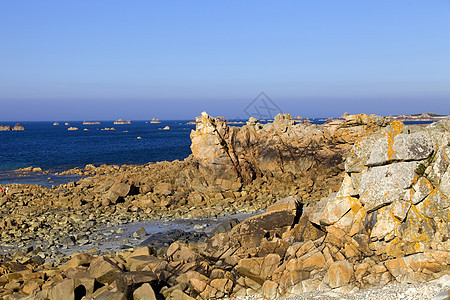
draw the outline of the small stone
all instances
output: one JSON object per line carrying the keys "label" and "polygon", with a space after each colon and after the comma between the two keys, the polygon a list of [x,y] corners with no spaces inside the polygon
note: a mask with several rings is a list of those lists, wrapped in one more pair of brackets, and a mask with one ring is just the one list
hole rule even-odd
{"label": "small stone", "polygon": [[148,283],[144,283],[144,284],[133,292],[133,300],[155,300],[157,299],[153,290],[150,284]]}
{"label": "small stone", "polygon": [[328,270],[325,276],[324,280],[330,287],[335,288],[343,286],[349,283],[352,276],[354,272],[352,264],[346,261],[339,261],[333,263]]}
{"label": "small stone", "polygon": [[147,235],[147,233],[145,229],[145,228],[142,227],[140,228],[133,233],[133,237],[141,238]]}

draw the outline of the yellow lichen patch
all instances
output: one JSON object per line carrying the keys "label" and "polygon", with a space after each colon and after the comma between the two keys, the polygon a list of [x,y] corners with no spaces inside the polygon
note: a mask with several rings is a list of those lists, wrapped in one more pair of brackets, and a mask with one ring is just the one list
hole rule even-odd
{"label": "yellow lichen patch", "polygon": [[355,212],[355,216],[353,220],[353,223],[350,229],[349,234],[351,236],[353,236],[362,230],[365,225],[365,223],[364,221],[367,215],[367,213],[366,211],[362,206],[356,214]]}
{"label": "yellow lichen patch", "polygon": [[411,207],[406,220],[406,227],[403,231],[401,238],[403,241],[407,241],[412,243],[421,242],[429,242],[433,237],[433,226],[431,223],[432,221],[426,217],[419,211],[415,205],[411,205]]}
{"label": "yellow lichen patch", "polygon": [[415,243],[414,246],[414,250],[417,252],[423,252],[424,250],[424,244],[422,243]]}
{"label": "yellow lichen patch", "polygon": [[394,121],[390,123],[391,126],[393,130],[395,135],[398,134],[400,134],[402,132],[404,124],[402,123],[404,122],[398,121]]}
{"label": "yellow lichen patch", "polygon": [[385,250],[386,254],[390,257],[393,257],[398,258],[404,256],[403,249],[403,244],[398,237],[396,237],[386,245]]}
{"label": "yellow lichen patch", "polygon": [[394,158],[395,150],[394,152],[393,145],[394,143],[393,138],[395,134],[390,132],[387,133],[388,143],[388,147],[387,151],[388,159],[391,160]]}
{"label": "yellow lichen patch", "polygon": [[390,160],[394,159],[394,155],[395,153],[393,148],[394,142],[394,136],[401,133],[403,129],[403,122],[398,121],[394,121],[390,123],[392,130],[393,131],[386,131],[385,135],[387,138],[388,145],[387,150],[388,159]]}

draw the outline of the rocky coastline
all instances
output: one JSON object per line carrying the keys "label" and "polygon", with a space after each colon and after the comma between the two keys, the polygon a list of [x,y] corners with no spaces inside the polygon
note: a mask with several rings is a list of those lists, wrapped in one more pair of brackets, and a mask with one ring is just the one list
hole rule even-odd
{"label": "rocky coastline", "polygon": [[[407,126],[390,118],[362,114],[350,115],[318,125],[303,122],[297,123],[287,114],[277,115],[273,123],[262,124],[252,117],[243,127],[234,127],[204,113],[196,119],[196,129],[191,132],[192,155],[183,161],[150,163],[145,165],[99,166],[88,165],[83,169],[72,169],[60,174],[90,175],[78,181],[49,188],[32,185],[8,184],[8,194],[0,192],[0,229],[2,253],[0,257],[0,299],[180,299],[213,299],[248,297],[271,299],[283,297],[330,297],[363,293],[366,289],[393,283],[416,284],[438,280],[441,288],[432,290],[434,295],[448,289],[450,252],[448,219],[450,215],[450,118],[425,126]],[[138,229],[125,239],[122,225],[158,219],[170,223],[183,219],[198,220],[191,223],[195,230],[190,233],[175,231],[166,233],[175,237],[169,245],[150,244],[157,236],[147,236],[145,230]],[[218,230],[208,235],[202,235],[205,217],[225,221]],[[260,213],[245,220],[233,221],[233,217],[219,218],[236,213]],[[101,249],[107,239],[115,247]],[[69,246],[78,246],[79,253],[70,253]],[[149,244],[142,243],[150,238]]]}

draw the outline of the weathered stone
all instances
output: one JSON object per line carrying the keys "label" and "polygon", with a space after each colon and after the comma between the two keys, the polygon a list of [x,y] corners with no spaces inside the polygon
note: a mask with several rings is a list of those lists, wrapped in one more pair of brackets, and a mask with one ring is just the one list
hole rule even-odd
{"label": "weathered stone", "polygon": [[195,299],[187,295],[180,290],[174,290],[167,299],[170,300],[193,300]]}
{"label": "weathered stone", "polygon": [[227,221],[224,222],[218,225],[212,232],[213,236],[214,235],[218,233],[224,233],[229,232],[232,228],[240,223],[240,222],[238,219],[234,218],[234,219]]}
{"label": "weathered stone", "polygon": [[397,220],[394,216],[392,205],[389,205],[378,210],[377,219],[376,223],[371,232],[370,236],[371,240],[381,240],[387,235],[395,230],[400,224],[399,220]]}
{"label": "weathered stone", "polygon": [[260,278],[261,268],[261,266],[264,260],[264,258],[251,258],[247,259],[241,259],[236,267],[236,269],[239,273],[240,275],[248,277],[257,282],[261,285],[263,284],[264,280]]}
{"label": "weathered stone", "polygon": [[260,269],[259,277],[264,280],[270,278],[275,270],[279,265],[281,261],[280,255],[276,254],[270,254],[266,256],[265,256],[261,266],[261,271]]}
{"label": "weathered stone", "polygon": [[402,282],[414,283],[426,281],[432,278],[430,274],[439,272],[444,269],[449,267],[447,264],[442,264],[435,260],[432,255],[426,255],[422,253],[418,253],[410,256],[389,260],[384,263],[389,272],[395,277],[397,281]]}
{"label": "weathered stone", "polygon": [[346,261],[339,261],[332,264],[328,270],[324,278],[324,282],[328,284],[330,287],[335,288],[343,286],[349,283],[354,273],[352,264]]}
{"label": "weathered stone", "polygon": [[133,233],[133,236],[136,237],[141,238],[147,235],[147,233],[145,229],[145,228],[142,227],[140,228]]}
{"label": "weathered stone", "polygon": [[33,292],[39,291],[41,286],[43,282],[43,279],[41,283],[37,280],[33,280],[26,282],[22,287],[22,292],[28,295],[33,294]]}
{"label": "weathered stone", "polygon": [[167,250],[167,256],[171,258],[174,261],[182,261],[189,262],[194,260],[198,256],[192,250],[178,242],[176,242],[171,244]]}
{"label": "weathered stone", "polygon": [[360,138],[356,141],[351,150],[345,161],[345,171],[348,173],[359,173],[368,167],[365,166],[367,161],[368,160],[372,150],[375,143],[381,136],[380,134],[374,134],[369,136]]}
{"label": "weathered stone", "polygon": [[427,132],[422,131],[409,134],[401,134],[395,135],[395,131],[392,135],[388,131],[385,137],[381,138],[375,142],[369,158],[366,165],[370,166],[383,165],[389,162],[398,161],[419,161],[428,158],[434,150],[433,144],[429,135]]}
{"label": "weathered stone", "polygon": [[411,202],[403,201],[396,201],[391,205],[393,216],[396,217],[399,221],[403,221],[406,217],[409,210],[411,206]]}
{"label": "weathered stone", "polygon": [[329,198],[327,203],[324,208],[318,220],[310,220],[314,223],[318,221],[318,225],[330,225],[335,223],[350,210],[352,206],[354,206],[358,202],[360,202],[356,199],[351,197],[344,197],[340,198]]}
{"label": "weathered stone", "polygon": [[126,295],[119,291],[114,292],[112,291],[107,291],[103,292],[94,298],[96,299],[94,300],[125,300],[127,299]]}
{"label": "weathered stone", "polygon": [[116,280],[116,285],[118,290],[128,296],[133,292],[136,288],[144,283],[153,283],[158,280],[157,276],[151,271],[129,271],[131,272],[126,272],[118,274]]}
{"label": "weathered stone", "polygon": [[448,198],[438,190],[435,190],[429,195],[423,201],[416,206],[422,214],[428,218],[433,219],[431,218],[439,217],[443,218],[448,222],[448,213],[450,206],[450,199]]}
{"label": "weathered stone", "polygon": [[49,297],[50,295],[50,300],[56,300],[65,299],[69,300],[71,299],[75,299],[74,288],[74,280],[72,279],[65,279],[55,284],[51,289]]}
{"label": "weathered stone", "polygon": [[131,185],[126,183],[120,182],[115,182],[111,187],[109,190],[110,191],[120,196],[120,197],[124,197],[128,195],[129,194],[131,189]]}
{"label": "weathered stone", "polygon": [[325,258],[323,254],[319,251],[315,251],[306,254],[300,258],[302,261],[302,265],[301,270],[307,271],[318,270],[322,269],[325,265]]}
{"label": "weathered stone", "polygon": [[280,279],[280,285],[287,289],[287,290],[290,294],[293,291],[293,287],[297,286],[300,283],[304,280],[309,278],[309,272],[303,271],[286,271],[288,272],[284,273]]}
{"label": "weathered stone", "polygon": [[93,258],[92,256],[86,253],[77,253],[79,254],[72,255],[71,259],[67,262],[67,266],[70,268],[75,268],[79,266],[82,266],[89,265]]}
{"label": "weathered stone", "polygon": [[415,192],[412,196],[411,200],[413,204],[417,204],[427,197],[433,190],[434,189],[433,185],[429,182],[429,180],[424,177],[420,177],[416,184],[413,187],[413,188]]}
{"label": "weathered stone", "polygon": [[150,284],[148,283],[144,283],[141,287],[137,288],[133,293],[133,300],[155,300],[157,299],[153,290]]}
{"label": "weathered stone", "polygon": [[119,267],[108,258],[103,256],[102,256],[93,260],[90,265],[88,270],[89,276],[95,278],[99,282],[103,284],[109,284],[113,282],[122,271]]}
{"label": "weathered stone", "polygon": [[154,192],[157,194],[165,196],[171,195],[173,191],[173,187],[172,184],[168,183],[167,183],[161,182],[163,183],[158,183],[154,188]]}
{"label": "weathered stone", "polygon": [[274,299],[278,297],[278,283],[268,280],[266,281],[265,281],[262,287],[262,295],[267,299]]}
{"label": "weathered stone", "polygon": [[273,211],[252,217],[235,226],[230,232],[230,236],[237,239],[248,248],[257,247],[260,243],[263,237],[267,235],[277,235],[281,236],[287,229],[293,225],[296,215],[289,211]]}
{"label": "weathered stone", "polygon": [[309,207],[303,209],[303,212],[297,224],[295,224],[293,228],[284,235],[283,234],[283,238],[293,237],[295,242],[301,242],[311,240],[315,240],[325,235],[325,232],[319,228],[313,225],[313,223],[309,220],[313,212],[313,209]]}
{"label": "weathered stone", "polygon": [[362,173],[359,189],[360,200],[367,212],[370,212],[395,201],[402,200],[406,188],[411,187],[416,174],[415,171],[417,163],[413,161],[411,162],[401,162],[383,166],[378,166],[370,168]]}
{"label": "weathered stone", "polygon": [[269,206],[267,209],[268,212],[275,211],[290,211],[294,213],[295,215],[297,212],[298,207],[299,209],[300,204],[299,200],[296,198],[291,196],[291,197],[284,198]]}
{"label": "weathered stone", "polygon": [[359,193],[358,192],[355,188],[351,177],[348,173],[345,173],[344,176],[342,183],[338,192],[336,195],[337,198],[350,197],[355,196]]}
{"label": "weathered stone", "polygon": [[450,199],[450,165],[440,180],[439,189],[440,192]]}

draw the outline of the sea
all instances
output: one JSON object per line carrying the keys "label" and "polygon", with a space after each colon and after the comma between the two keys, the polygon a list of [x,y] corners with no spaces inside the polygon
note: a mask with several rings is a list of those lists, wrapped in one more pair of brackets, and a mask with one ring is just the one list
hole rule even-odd
{"label": "sea", "polygon": [[[76,180],[79,176],[58,176],[39,173],[20,174],[13,171],[20,168],[37,167],[54,173],[77,167],[81,168],[88,164],[103,165],[144,164],[150,162],[162,161],[183,160],[191,154],[190,145],[190,133],[196,126],[188,123],[192,120],[177,120],[175,121],[161,121],[161,123],[153,124],[148,121],[132,121],[131,124],[116,125],[111,121],[100,121],[100,124],[92,125],[85,125],[80,121],[67,122],[59,121],[59,125],[53,125],[55,122],[20,122],[24,127],[25,131],[0,131],[0,185],[11,183],[39,184],[45,186],[54,185]],[[15,123],[7,122],[2,122],[1,125],[9,125],[13,127]],[[70,131],[68,127],[75,127],[79,130]],[[167,125],[170,129],[164,130]]]}
{"label": "sea", "polygon": [[[141,165],[149,162],[183,160],[191,154],[190,145],[190,132],[195,129],[195,124],[189,124],[190,120],[172,120],[154,124],[147,121],[132,121],[131,124],[116,125],[111,121],[100,121],[100,124],[92,125],[85,125],[80,121],[69,121],[67,126],[65,121],[58,121],[60,125],[53,125],[54,121],[48,122],[20,122],[24,127],[25,131],[0,131],[0,186],[12,183],[37,184],[47,187],[78,180],[80,177],[76,175],[59,176],[54,173],[77,167],[82,168],[88,164],[98,166],[104,164],[112,165],[135,164]],[[19,173],[14,170],[31,166],[40,168],[50,173]],[[323,123],[325,119],[311,119],[312,123],[318,124]],[[14,126],[15,122],[1,122],[1,125],[7,125]],[[77,131],[69,131],[68,127],[78,127]],[[170,129],[164,130],[167,125]]]}

